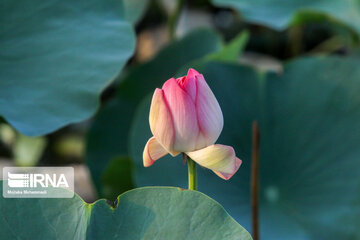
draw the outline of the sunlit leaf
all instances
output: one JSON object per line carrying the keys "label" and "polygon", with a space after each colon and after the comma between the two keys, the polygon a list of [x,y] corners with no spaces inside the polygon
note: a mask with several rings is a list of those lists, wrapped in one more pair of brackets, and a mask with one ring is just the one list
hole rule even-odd
{"label": "sunlit leaf", "polygon": [[39,162],[40,158],[42,155],[47,143],[46,138],[42,137],[28,137],[24,135],[20,134],[19,133],[14,144],[13,149],[14,161],[17,166],[23,166],[21,167],[30,166],[34,166]]}

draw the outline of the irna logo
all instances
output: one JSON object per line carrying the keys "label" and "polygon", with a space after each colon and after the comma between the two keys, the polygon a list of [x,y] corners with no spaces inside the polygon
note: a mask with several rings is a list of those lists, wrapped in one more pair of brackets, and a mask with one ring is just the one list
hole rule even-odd
{"label": "irna logo", "polygon": [[3,189],[3,197],[8,198],[72,198],[74,195],[74,167],[3,167],[3,176],[4,180],[2,185]]}
{"label": "irna logo", "polygon": [[14,188],[24,188],[28,187],[32,188],[43,187],[60,187],[69,188],[69,185],[64,174],[59,174],[59,176],[56,174],[39,174],[41,173],[33,174],[28,174],[10,173],[9,171],[8,176],[8,186]]}

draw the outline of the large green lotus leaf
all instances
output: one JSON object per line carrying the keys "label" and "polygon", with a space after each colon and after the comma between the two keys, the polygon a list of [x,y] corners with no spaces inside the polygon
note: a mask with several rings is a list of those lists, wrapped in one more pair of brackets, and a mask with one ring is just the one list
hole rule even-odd
{"label": "large green lotus leaf", "polygon": [[[75,239],[105,239],[109,240],[116,239],[175,239],[208,239],[251,240],[250,234],[234,220],[231,216],[227,214],[223,207],[214,200],[199,192],[170,187],[152,187],[132,190],[119,196],[115,208],[111,207],[104,199],[99,200],[92,204],[85,203],[77,194],[71,199],[17,199],[0,197],[0,239]],[[0,186],[2,192],[2,181]]]}
{"label": "large green lotus leaf", "polygon": [[123,19],[123,10],[122,1],[108,0],[72,1],[68,0],[60,1],[13,1],[7,0],[2,3],[0,14],[0,113],[7,121],[24,134],[31,135],[42,135],[55,130],[67,124],[83,120],[91,116],[98,107],[98,96],[114,76],[119,72],[133,52],[135,43],[135,38],[131,25]]}
{"label": "large green lotus leaf", "polygon": [[341,21],[359,32],[360,32],[360,2],[357,0],[304,0],[251,0],[211,0],[215,5],[234,8],[239,11],[246,21],[264,25],[281,31],[294,22],[299,23],[305,22],[309,20],[314,20],[327,19]]}
{"label": "large green lotus leaf", "polygon": [[[358,59],[330,57],[331,58],[303,58],[286,63],[282,74],[258,74],[253,70],[235,64],[215,63],[207,63],[203,68],[203,73],[218,100],[223,111],[225,123],[222,134],[217,142],[233,146],[237,154],[243,161],[241,168],[229,181],[224,181],[207,169],[198,168],[199,181],[199,190],[218,200],[233,217],[246,228],[250,228],[250,197],[249,193],[251,138],[251,122],[255,119],[259,121],[261,136],[260,169],[260,222],[261,236],[266,239],[356,239],[360,237],[358,225],[360,218],[360,176],[358,172],[360,165],[360,109],[360,72]],[[138,109],[137,118],[134,123],[131,137],[132,155],[136,165],[135,181],[138,186],[157,185],[169,185],[187,187],[186,168],[180,158],[164,157],[157,161],[149,169],[142,166],[142,152],[147,140],[151,135],[148,124],[149,96]]]}
{"label": "large green lotus leaf", "polygon": [[206,55],[217,51],[221,48],[222,42],[218,34],[210,30],[202,29],[193,32],[178,41],[172,43],[161,51],[154,59],[131,69],[122,77],[116,98],[110,101],[104,105],[95,118],[88,135],[87,142],[87,146],[86,159],[90,169],[92,177],[100,195],[109,198],[111,197],[103,194],[102,190],[101,175],[111,159],[120,155],[128,155],[128,139],[129,131],[136,107],[143,97],[157,87],[161,87],[162,82],[175,75],[176,71],[183,65],[192,60],[201,58]]}

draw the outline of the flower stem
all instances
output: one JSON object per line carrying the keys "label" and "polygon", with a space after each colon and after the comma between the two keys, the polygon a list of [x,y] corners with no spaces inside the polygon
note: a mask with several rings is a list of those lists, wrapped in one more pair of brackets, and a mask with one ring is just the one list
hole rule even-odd
{"label": "flower stem", "polygon": [[260,134],[257,122],[255,121],[254,120],[252,127],[252,153],[251,176],[251,201],[252,231],[253,239],[255,240],[259,240],[259,203],[258,199],[259,189],[259,158],[260,138]]}
{"label": "flower stem", "polygon": [[288,32],[289,37],[290,53],[292,57],[294,56],[298,56],[302,51],[303,30],[303,27],[300,25],[298,25],[290,28]]}
{"label": "flower stem", "polygon": [[183,154],[183,156],[186,160],[187,157],[188,169],[188,189],[193,190],[197,190],[197,178],[196,167],[196,163],[190,158],[187,155]]}
{"label": "flower stem", "polygon": [[175,36],[175,29],[181,9],[183,5],[184,0],[177,0],[176,5],[174,12],[170,15],[168,22],[169,31],[170,39],[173,40],[174,40]]}

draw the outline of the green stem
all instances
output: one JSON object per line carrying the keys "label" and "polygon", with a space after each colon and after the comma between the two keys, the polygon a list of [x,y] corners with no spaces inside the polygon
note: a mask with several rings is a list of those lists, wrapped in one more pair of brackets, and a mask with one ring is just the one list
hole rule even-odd
{"label": "green stem", "polygon": [[184,154],[183,155],[184,159],[188,158],[187,159],[188,167],[188,189],[193,190],[197,190],[197,178],[196,167],[196,163],[190,158]]}
{"label": "green stem", "polygon": [[184,0],[177,0],[176,6],[174,11],[170,16],[168,22],[169,31],[170,39],[173,40],[175,39],[175,29],[181,10]]}
{"label": "green stem", "polygon": [[302,48],[303,32],[303,28],[301,25],[297,25],[290,28],[288,32],[289,36],[290,48],[290,52],[292,57],[297,56],[302,53]]}

